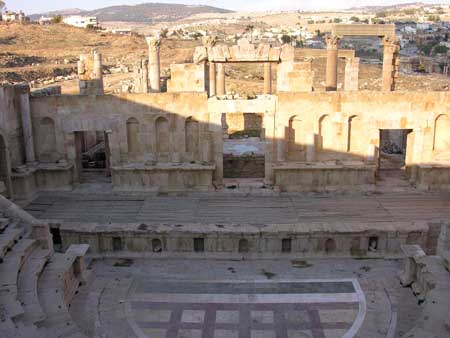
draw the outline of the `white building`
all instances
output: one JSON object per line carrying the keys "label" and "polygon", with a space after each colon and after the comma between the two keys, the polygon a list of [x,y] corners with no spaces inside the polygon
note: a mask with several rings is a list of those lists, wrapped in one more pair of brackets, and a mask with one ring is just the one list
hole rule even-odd
{"label": "white building", "polygon": [[63,21],[65,24],[73,26],[82,28],[86,28],[89,26],[96,27],[98,26],[98,22],[97,17],[93,17],[75,16],[64,17]]}
{"label": "white building", "polygon": [[29,20],[28,16],[27,18],[23,11],[15,12],[9,11],[5,11],[1,16],[2,21],[7,22],[19,22],[23,23],[24,22],[29,21]]}
{"label": "white building", "polygon": [[53,18],[51,17],[47,17],[41,16],[41,18],[39,20],[39,24],[42,25],[47,25],[52,23]]}

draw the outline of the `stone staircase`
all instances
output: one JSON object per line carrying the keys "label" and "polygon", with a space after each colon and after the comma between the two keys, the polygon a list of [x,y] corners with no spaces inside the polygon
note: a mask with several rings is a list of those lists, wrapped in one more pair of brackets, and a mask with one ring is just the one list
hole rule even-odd
{"label": "stone staircase", "polygon": [[[39,241],[32,237],[34,228],[19,218],[6,216],[9,210],[3,210],[0,203],[0,338],[56,338],[62,337],[79,338],[86,337],[72,320],[68,311],[71,298],[82,279],[70,278],[71,284],[67,287],[67,278],[73,270],[73,263],[80,257],[73,253],[57,254],[51,249],[42,248]],[[66,294],[71,296],[66,298]]]}

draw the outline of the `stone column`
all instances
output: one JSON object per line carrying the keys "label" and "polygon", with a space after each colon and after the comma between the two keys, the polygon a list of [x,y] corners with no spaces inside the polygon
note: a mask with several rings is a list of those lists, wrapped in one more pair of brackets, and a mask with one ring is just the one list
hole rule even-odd
{"label": "stone column", "polygon": [[225,72],[223,63],[218,63],[217,65],[217,69],[216,94],[220,96],[221,95],[225,95],[226,93],[225,76]]}
{"label": "stone column", "polygon": [[264,62],[264,94],[272,94],[272,83],[271,68],[271,64],[270,62],[266,62],[265,64]]}
{"label": "stone column", "polygon": [[23,88],[20,94],[20,106],[22,125],[23,134],[24,140],[25,152],[26,164],[32,164],[36,162],[35,153],[33,133],[32,123],[30,110],[29,93],[29,87],[27,86]]}
{"label": "stone column", "polygon": [[307,135],[306,157],[306,159],[307,162],[311,162],[315,161],[316,149],[316,141],[317,139],[316,134],[312,133]]}
{"label": "stone column", "polygon": [[104,94],[103,76],[102,69],[102,54],[100,53],[96,50],[94,50],[93,53],[93,77],[97,83],[97,94]]}
{"label": "stone column", "polygon": [[398,76],[399,60],[398,54],[399,50],[398,39],[390,37],[385,37],[383,40],[384,51],[383,58],[383,68],[382,75],[383,73],[382,84],[382,91],[395,91],[395,80]]}
{"label": "stone column", "polygon": [[134,76],[135,85],[134,92],[139,93],[148,93],[148,60],[140,60],[136,65],[135,67]]}
{"label": "stone column", "polygon": [[149,62],[148,66],[149,80],[149,92],[161,92],[160,83],[160,47],[161,39],[158,37],[146,37],[147,42],[149,51]]}
{"label": "stone column", "polygon": [[327,36],[326,40],[327,48],[326,47],[327,53],[326,78],[326,91],[336,91],[337,89],[338,54],[338,46],[339,38],[335,36]]}
{"label": "stone column", "polygon": [[[211,35],[209,35],[204,37],[203,36],[202,43],[205,48],[204,51],[206,51],[206,54],[201,58],[205,60],[205,62],[209,60],[208,59],[210,54],[211,56],[213,47],[216,45],[217,41],[217,36]],[[209,65],[209,96],[212,97],[216,95],[216,64],[210,60]]]}
{"label": "stone column", "polygon": [[359,71],[360,59],[355,57],[356,58],[347,58],[346,61],[345,72],[345,76],[344,87],[345,91],[357,91],[359,88]]}
{"label": "stone column", "polygon": [[212,97],[216,95],[216,65],[214,62],[210,62],[209,65],[209,96]]}

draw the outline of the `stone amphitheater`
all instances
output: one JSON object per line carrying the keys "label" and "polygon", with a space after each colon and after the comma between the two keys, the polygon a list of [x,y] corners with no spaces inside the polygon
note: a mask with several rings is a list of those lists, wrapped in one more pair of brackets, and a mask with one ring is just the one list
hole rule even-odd
{"label": "stone amphitheater", "polygon": [[[80,56],[78,67],[80,95],[62,95],[59,86],[30,92],[29,85],[0,86],[0,338],[114,337],[185,338],[450,338],[450,92],[399,92],[395,90],[399,59],[394,25],[334,25],[324,51],[304,49],[301,60],[295,59],[293,46],[254,45],[242,38],[235,46],[222,45],[209,35],[195,51],[192,64],[172,64],[170,78],[160,77],[160,38],[148,37],[149,57],[136,65],[133,94],[104,95],[100,51]],[[339,39],[344,36],[376,36],[383,40],[384,50],[382,91],[358,91],[359,60],[353,51],[339,51]],[[226,92],[226,67],[232,63],[264,63],[264,92],[252,97]],[[327,58],[326,91],[315,91],[312,58]],[[344,87],[338,88],[337,59],[346,59]]]}

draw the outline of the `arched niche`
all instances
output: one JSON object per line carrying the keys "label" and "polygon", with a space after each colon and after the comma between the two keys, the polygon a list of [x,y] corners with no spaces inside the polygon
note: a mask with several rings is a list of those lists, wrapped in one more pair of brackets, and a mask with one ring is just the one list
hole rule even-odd
{"label": "arched niche", "polygon": [[45,117],[40,120],[38,130],[38,142],[36,142],[38,148],[39,160],[42,162],[50,162],[54,161],[58,159],[57,147],[56,134],[55,123],[53,119],[49,117]]}
{"label": "arched niche", "polygon": [[129,118],[126,123],[127,137],[128,152],[131,153],[137,153],[140,151],[140,147],[139,136],[140,128],[139,121],[135,118]]}
{"label": "arched niche", "polygon": [[334,139],[332,131],[332,123],[331,119],[329,115],[323,115],[319,120],[319,134],[321,142],[320,143],[320,149],[324,150],[328,150],[332,149]]}
{"label": "arched niche", "polygon": [[169,123],[166,117],[158,117],[156,121],[156,127],[155,125],[156,133],[156,148],[158,153],[168,153],[169,151]]}
{"label": "arched niche", "polygon": [[348,138],[347,151],[353,153],[358,153],[358,154],[363,152],[363,140],[367,139],[367,136],[364,135],[364,127],[360,117],[356,115],[352,115],[348,120]]}
{"label": "arched niche", "polygon": [[302,142],[303,134],[302,136],[303,128],[303,122],[299,116],[295,115],[289,118],[288,127],[286,132],[287,152],[287,158],[290,160],[302,160],[304,156],[303,156],[302,152],[304,151],[304,145]]}
{"label": "arched niche", "polygon": [[186,119],[185,126],[185,143],[186,151],[187,153],[191,153],[195,156],[198,152],[199,148],[199,125],[198,121],[197,121],[191,117],[190,117]]}
{"label": "arched niche", "polygon": [[434,135],[433,150],[437,152],[441,152],[450,151],[450,121],[449,117],[445,114],[440,114],[435,120]]}

